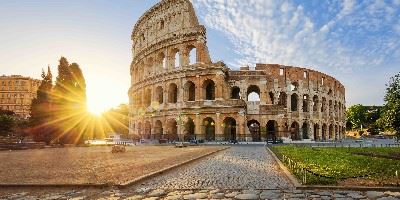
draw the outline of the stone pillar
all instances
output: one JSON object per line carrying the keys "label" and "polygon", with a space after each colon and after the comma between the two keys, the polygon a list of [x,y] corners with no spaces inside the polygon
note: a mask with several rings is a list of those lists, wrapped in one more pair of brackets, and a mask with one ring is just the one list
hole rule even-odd
{"label": "stone pillar", "polygon": [[215,130],[215,140],[218,141],[222,141],[224,140],[224,136],[223,127],[220,125],[222,125],[220,117],[220,113],[216,113]]}
{"label": "stone pillar", "polygon": [[203,91],[201,79],[199,75],[196,75],[197,79],[196,80],[196,100],[202,101],[204,100],[203,95]]}
{"label": "stone pillar", "polygon": [[200,140],[201,139],[205,139],[205,135],[203,134],[203,130],[201,129],[205,126],[202,126],[202,119],[201,121],[199,113],[196,113],[196,116],[194,121],[195,125],[195,133],[196,139]]}
{"label": "stone pillar", "polygon": [[291,97],[292,93],[288,93],[287,96],[287,111],[290,112],[291,112]]}
{"label": "stone pillar", "polygon": [[216,75],[215,84],[215,99],[218,100],[223,100],[223,87],[224,79],[222,74],[218,74]]}

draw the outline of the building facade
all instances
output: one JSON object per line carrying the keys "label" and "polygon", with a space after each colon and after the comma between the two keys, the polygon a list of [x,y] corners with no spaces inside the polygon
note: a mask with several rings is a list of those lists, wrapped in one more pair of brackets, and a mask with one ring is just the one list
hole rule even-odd
{"label": "building facade", "polygon": [[18,75],[14,75],[8,76],[2,75],[0,78],[0,108],[4,110],[8,110],[12,111],[19,116],[23,118],[30,118],[30,109],[32,101],[36,97],[38,88],[41,82],[40,80],[33,79],[29,77],[25,77]]}
{"label": "building facade", "polygon": [[163,0],[148,10],[137,22],[134,27],[131,38],[133,42],[132,49],[133,60],[130,67],[131,81],[131,86],[128,93],[130,101],[129,128],[130,134],[137,135],[145,139],[202,139],[210,141],[226,141],[234,139],[241,141],[262,141],[266,139],[282,138],[288,140],[313,140],[318,141],[337,140],[343,137],[345,132],[345,88],[338,80],[326,74],[311,69],[275,64],[256,64],[255,68],[243,67],[238,70],[229,69],[223,62],[211,62],[206,42],[206,28],[199,23],[193,7],[189,0]]}

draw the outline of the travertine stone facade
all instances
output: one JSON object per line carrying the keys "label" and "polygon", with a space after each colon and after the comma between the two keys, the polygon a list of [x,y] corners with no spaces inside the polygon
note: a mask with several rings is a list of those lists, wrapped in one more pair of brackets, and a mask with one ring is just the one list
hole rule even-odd
{"label": "travertine stone facade", "polygon": [[41,81],[39,80],[33,79],[29,77],[25,77],[18,75],[14,75],[8,76],[2,75],[0,78],[0,108],[4,110],[8,110],[12,111],[18,115],[23,118],[28,118],[30,115],[30,108],[32,101],[32,99],[36,98],[37,90],[40,85]]}
{"label": "travertine stone facade", "polygon": [[215,63],[211,61],[206,43],[206,29],[199,23],[191,3],[187,0],[164,0],[154,6],[143,15],[135,25],[132,35],[133,47],[133,59],[130,70],[132,84],[129,91],[130,105],[130,134],[136,134],[145,139],[164,139],[177,140],[180,135],[186,140],[195,138],[200,139],[221,141],[235,139],[242,141],[261,141],[271,138],[279,138],[295,140],[309,139],[314,140],[336,140],[343,137],[345,129],[345,87],[333,77],[311,69],[273,64],[257,64],[255,68],[243,67],[239,70],[231,70],[222,62]]}

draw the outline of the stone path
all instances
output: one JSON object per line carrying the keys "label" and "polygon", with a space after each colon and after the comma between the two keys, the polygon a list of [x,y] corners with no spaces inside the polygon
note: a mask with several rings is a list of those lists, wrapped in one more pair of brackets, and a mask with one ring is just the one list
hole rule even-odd
{"label": "stone path", "polygon": [[148,180],[142,183],[123,189],[112,188],[98,189],[57,189],[33,189],[27,190],[14,188],[6,192],[0,188],[0,199],[13,199],[17,200],[34,199],[54,200],[59,199],[71,199],[75,200],[84,199],[96,199],[125,200],[145,199],[150,200],[167,199],[171,200],[186,199],[353,199],[400,200],[400,192],[380,192],[374,191],[362,192],[358,191],[306,190],[295,190],[292,185],[288,182],[271,156],[266,152],[264,147],[246,146],[235,146],[227,150],[186,166],[178,168],[173,171]]}
{"label": "stone path", "polygon": [[229,149],[210,157],[206,158],[187,166],[180,168],[175,171],[154,178],[141,184],[142,187],[168,189],[272,189],[291,188],[292,184],[287,179],[271,155],[266,150],[264,146],[234,146]]}

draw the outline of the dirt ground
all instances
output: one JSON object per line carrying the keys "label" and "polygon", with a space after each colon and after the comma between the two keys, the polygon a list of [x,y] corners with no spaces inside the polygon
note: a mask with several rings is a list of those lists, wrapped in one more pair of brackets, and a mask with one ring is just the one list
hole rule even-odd
{"label": "dirt ground", "polygon": [[221,147],[203,147],[199,146],[182,148],[175,148],[172,146],[137,146],[127,147],[126,153],[111,153],[111,147],[102,146],[104,147],[79,147],[57,148],[11,151],[0,151],[0,183],[5,184],[80,184],[95,183],[99,184],[104,183],[120,184],[144,175],[164,168],[205,154],[223,148]]}

